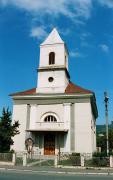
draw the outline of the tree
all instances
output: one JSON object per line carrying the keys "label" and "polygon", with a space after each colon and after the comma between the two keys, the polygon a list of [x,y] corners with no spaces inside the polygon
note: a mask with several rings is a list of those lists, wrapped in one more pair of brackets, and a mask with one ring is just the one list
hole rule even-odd
{"label": "tree", "polygon": [[106,144],[106,135],[104,131],[103,134],[97,134],[97,147],[101,147],[101,151],[104,152],[106,152],[106,147],[107,149]]}
{"label": "tree", "polygon": [[12,125],[11,113],[7,107],[7,109],[3,108],[2,115],[0,118],[0,152],[8,152],[10,150],[10,146],[13,145],[14,142],[12,138],[13,137],[17,134],[19,134],[19,129],[18,131],[19,123],[18,121],[13,122],[15,123],[13,124]]}
{"label": "tree", "polygon": [[[107,147],[106,144],[106,132],[103,132],[103,134],[97,134],[97,147],[101,147],[102,152],[106,152]],[[113,129],[111,129],[113,128],[109,129],[108,135],[109,145],[109,151],[112,152],[113,148]]]}
{"label": "tree", "polygon": [[109,129],[109,149],[111,153],[113,150],[113,129]]}

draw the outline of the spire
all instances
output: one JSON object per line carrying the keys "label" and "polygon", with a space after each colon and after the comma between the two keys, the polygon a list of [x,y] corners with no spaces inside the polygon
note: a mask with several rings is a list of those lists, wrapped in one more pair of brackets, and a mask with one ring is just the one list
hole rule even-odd
{"label": "spire", "polygon": [[45,40],[41,45],[54,44],[64,44],[64,42],[61,38],[57,30],[55,29],[57,28],[54,28],[47,38]]}

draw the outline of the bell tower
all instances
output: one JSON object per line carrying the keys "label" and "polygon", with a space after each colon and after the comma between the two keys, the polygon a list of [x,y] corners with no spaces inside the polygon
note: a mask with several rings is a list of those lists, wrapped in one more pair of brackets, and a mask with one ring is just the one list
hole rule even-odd
{"label": "bell tower", "polygon": [[69,78],[70,78],[68,71],[68,51],[64,42],[61,38],[59,34],[55,28],[54,28],[47,38],[46,39],[40,46],[40,59],[38,71],[38,76],[37,89],[37,93],[64,93],[65,90],[69,82]]}

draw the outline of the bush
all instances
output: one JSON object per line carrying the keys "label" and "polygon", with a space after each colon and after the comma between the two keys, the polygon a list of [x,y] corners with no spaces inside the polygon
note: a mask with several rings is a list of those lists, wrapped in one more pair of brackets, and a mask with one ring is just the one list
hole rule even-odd
{"label": "bush", "polygon": [[80,153],[75,153],[77,152],[70,154],[73,156],[79,156],[80,158]]}
{"label": "bush", "polygon": [[16,165],[22,165],[23,164],[23,160],[22,157],[17,157],[16,160]]}
{"label": "bush", "polygon": [[93,157],[92,162],[92,164],[95,166],[99,166],[97,167],[101,166],[105,166],[103,167],[107,166],[107,159],[103,157]]}
{"label": "bush", "polygon": [[106,152],[94,152],[93,155],[93,157],[106,157],[107,156]]}
{"label": "bush", "polygon": [[80,161],[80,153],[73,153],[70,155],[70,159],[71,161],[73,166],[80,166],[81,162]]}
{"label": "bush", "polygon": [[102,154],[98,153],[95,153],[92,158],[93,159],[87,160],[85,162],[86,166],[99,167],[107,167],[109,163],[109,158],[105,157],[105,154],[101,153]]}

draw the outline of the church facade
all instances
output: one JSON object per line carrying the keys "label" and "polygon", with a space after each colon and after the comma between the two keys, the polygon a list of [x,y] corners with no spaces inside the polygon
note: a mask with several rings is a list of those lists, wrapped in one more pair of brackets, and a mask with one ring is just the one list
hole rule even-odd
{"label": "church facade", "polygon": [[70,76],[68,70],[68,51],[66,45],[55,28],[52,31],[46,39],[40,46],[40,59],[39,63],[37,83],[37,87],[32,89],[21,92],[11,94],[13,101],[13,121],[18,120],[20,124],[19,131],[20,129],[20,133],[14,137],[14,144],[12,148],[16,151],[23,151],[26,149],[25,142],[27,138],[32,138],[34,143],[33,150],[43,155],[52,155],[62,153],[70,153],[74,152],[83,153],[93,153],[96,149],[96,119],[98,115],[95,96],[93,92],[74,84],[70,80]]}

